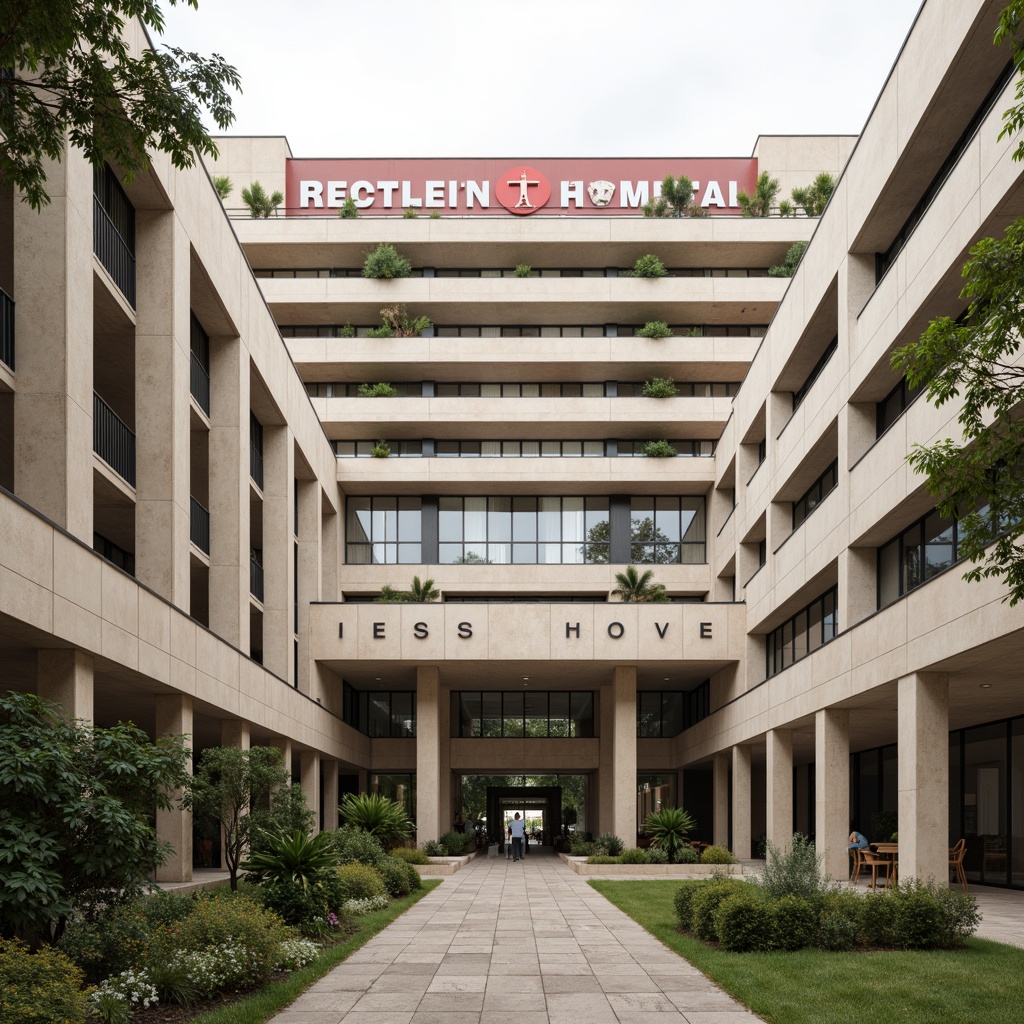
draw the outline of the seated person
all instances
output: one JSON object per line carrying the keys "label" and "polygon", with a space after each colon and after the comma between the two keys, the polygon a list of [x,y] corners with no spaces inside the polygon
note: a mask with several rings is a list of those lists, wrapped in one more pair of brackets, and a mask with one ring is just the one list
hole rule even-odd
{"label": "seated person", "polygon": [[864,835],[854,830],[850,832],[848,843],[848,850],[859,849],[865,849],[869,846],[868,841]]}

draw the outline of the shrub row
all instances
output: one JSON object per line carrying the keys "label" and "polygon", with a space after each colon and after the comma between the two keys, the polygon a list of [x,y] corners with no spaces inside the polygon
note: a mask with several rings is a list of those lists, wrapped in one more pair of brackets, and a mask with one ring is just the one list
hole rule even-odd
{"label": "shrub row", "polygon": [[961,891],[912,881],[886,892],[863,895],[844,888],[833,888],[809,898],[795,895],[769,896],[761,887],[738,880],[718,879],[683,883],[675,896],[675,908],[680,928],[705,942],[718,942],[727,950],[738,952],[799,949],[811,946],[834,951],[846,951],[857,947],[907,949],[946,948],[961,944],[977,927],[980,919],[975,898]]}

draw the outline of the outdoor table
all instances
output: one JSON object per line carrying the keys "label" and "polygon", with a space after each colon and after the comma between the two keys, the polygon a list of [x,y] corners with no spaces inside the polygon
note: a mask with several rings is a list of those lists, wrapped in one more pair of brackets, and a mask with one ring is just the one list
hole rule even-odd
{"label": "outdoor table", "polygon": [[885,858],[890,861],[890,866],[886,876],[886,889],[895,884],[898,873],[898,843],[892,842],[880,842],[868,844],[880,856]]}

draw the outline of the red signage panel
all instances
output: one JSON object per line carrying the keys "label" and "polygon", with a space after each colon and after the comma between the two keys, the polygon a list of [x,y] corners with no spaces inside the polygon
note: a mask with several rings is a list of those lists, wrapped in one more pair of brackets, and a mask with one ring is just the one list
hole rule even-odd
{"label": "red signage panel", "polygon": [[711,215],[738,215],[737,193],[754,193],[758,170],[755,158],[577,158],[522,161],[513,159],[299,159],[286,160],[286,214],[293,216],[334,216],[350,197],[362,216],[395,216],[410,208],[420,215],[494,216],[539,214],[550,216],[639,216],[643,205],[660,195],[661,183],[667,175],[689,177],[694,184],[694,202]]}

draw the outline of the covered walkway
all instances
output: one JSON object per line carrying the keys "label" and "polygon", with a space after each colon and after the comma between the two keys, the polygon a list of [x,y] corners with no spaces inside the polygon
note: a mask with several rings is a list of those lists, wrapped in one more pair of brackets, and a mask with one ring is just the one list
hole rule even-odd
{"label": "covered walkway", "polygon": [[533,851],[520,863],[480,857],[438,887],[273,1019],[276,1024],[549,1024],[648,1024],[653,1011],[659,1024],[752,1024],[760,1020],[599,895],[550,852]]}

